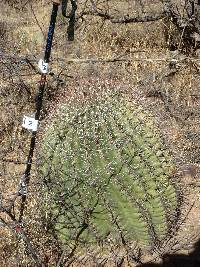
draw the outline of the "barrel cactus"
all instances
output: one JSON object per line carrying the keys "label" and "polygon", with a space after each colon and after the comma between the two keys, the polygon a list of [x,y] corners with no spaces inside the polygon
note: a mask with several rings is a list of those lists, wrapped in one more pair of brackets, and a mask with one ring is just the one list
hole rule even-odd
{"label": "barrel cactus", "polygon": [[39,168],[40,174],[43,178],[48,189],[49,200],[47,209],[51,215],[51,222],[59,240],[67,244],[75,244],[79,241],[80,247],[89,246],[94,247],[100,244],[105,248],[104,254],[111,241],[117,244],[125,242],[130,245],[136,243],[141,247],[152,249],[161,245],[169,234],[177,216],[178,205],[178,193],[172,178],[174,169],[174,165],[170,154],[166,148],[151,115],[119,93],[111,93],[107,92],[84,101],[67,103],[61,106],[45,132],[40,149],[40,163]]}

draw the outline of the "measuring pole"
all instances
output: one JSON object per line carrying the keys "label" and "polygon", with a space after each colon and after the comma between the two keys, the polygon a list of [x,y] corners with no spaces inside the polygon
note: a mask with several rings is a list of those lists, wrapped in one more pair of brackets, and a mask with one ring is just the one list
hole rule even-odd
{"label": "measuring pole", "polygon": [[39,85],[39,90],[38,95],[36,101],[36,112],[34,118],[26,116],[24,116],[23,124],[22,126],[31,131],[32,135],[30,145],[25,171],[20,183],[20,187],[18,193],[22,200],[21,201],[21,205],[19,218],[19,222],[23,221],[22,220],[23,215],[27,196],[28,187],[30,179],[30,173],[32,164],[32,160],[36,142],[36,140],[38,125],[39,120],[43,102],[43,98],[46,82],[46,78],[48,70],[48,65],[51,53],[52,44],[53,40],[54,32],[56,21],[57,16],[58,8],[60,4],[61,0],[54,0],[53,3],[51,18],[49,28],[44,57],[44,59],[40,59],[39,63],[38,65],[41,72],[41,77]]}

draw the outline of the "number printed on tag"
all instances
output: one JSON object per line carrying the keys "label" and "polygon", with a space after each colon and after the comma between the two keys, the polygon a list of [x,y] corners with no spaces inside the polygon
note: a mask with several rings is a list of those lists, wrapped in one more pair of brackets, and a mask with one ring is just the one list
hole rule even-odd
{"label": "number printed on tag", "polygon": [[24,115],[23,122],[22,127],[23,127],[28,130],[35,131],[37,131],[38,125],[38,120],[34,120],[36,119],[31,117],[25,116]]}
{"label": "number printed on tag", "polygon": [[48,71],[48,63],[45,63],[43,59],[40,59],[38,64],[39,70],[40,68],[41,73],[46,74]]}

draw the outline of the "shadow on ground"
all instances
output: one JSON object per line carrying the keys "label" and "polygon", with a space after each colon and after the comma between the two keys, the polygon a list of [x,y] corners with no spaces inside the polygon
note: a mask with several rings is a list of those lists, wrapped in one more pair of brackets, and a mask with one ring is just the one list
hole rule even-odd
{"label": "shadow on ground", "polygon": [[165,254],[163,257],[163,263],[161,264],[149,263],[138,265],[136,266],[139,267],[200,267],[200,240],[195,244],[194,248],[193,253],[192,251],[189,255],[179,254],[173,254],[175,255]]}

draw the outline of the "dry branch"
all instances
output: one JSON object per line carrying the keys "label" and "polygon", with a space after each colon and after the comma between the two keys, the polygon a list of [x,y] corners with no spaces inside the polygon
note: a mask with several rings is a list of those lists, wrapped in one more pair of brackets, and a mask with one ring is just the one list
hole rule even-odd
{"label": "dry branch", "polygon": [[44,267],[40,258],[39,257],[37,252],[33,246],[30,239],[27,235],[23,228],[22,227],[19,223],[12,219],[13,222],[12,223],[8,223],[2,218],[0,218],[0,225],[7,228],[13,232],[14,232],[16,236],[18,239],[22,239],[26,245],[28,250],[34,261],[37,267]]}
{"label": "dry branch", "polygon": [[[196,63],[200,63],[200,58],[190,57],[179,54],[181,55],[177,57],[172,55],[171,57],[154,58],[134,57],[136,58],[130,57],[130,54],[137,53],[142,53],[146,51],[142,50],[137,50],[135,51],[131,51],[127,53],[119,54],[121,55],[105,58],[63,58],[65,57],[59,58],[52,58],[52,61],[61,61],[67,63],[73,63],[77,64],[88,63],[104,63],[125,62],[137,61],[152,62],[169,62],[180,63],[186,61],[188,61]],[[34,71],[37,71],[37,67],[32,64],[36,63],[37,65],[37,59],[34,58],[36,57],[22,56],[13,56],[6,54],[0,54],[0,63],[2,59],[8,63],[9,63],[9,60],[16,60],[16,62],[23,64],[28,63]]]}
{"label": "dry branch", "polygon": [[130,16],[128,15],[121,17],[118,18],[112,15],[108,14],[108,12],[103,12],[97,8],[97,7],[96,3],[92,0],[89,1],[91,2],[93,11],[86,11],[82,12],[81,17],[85,15],[91,15],[98,16],[106,20],[108,20],[112,22],[112,23],[125,24],[131,23],[146,22],[151,22],[156,21],[162,19],[166,16],[166,13],[164,11],[160,13],[156,14],[144,14],[137,16]]}

